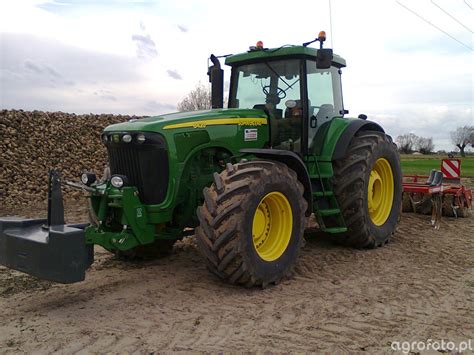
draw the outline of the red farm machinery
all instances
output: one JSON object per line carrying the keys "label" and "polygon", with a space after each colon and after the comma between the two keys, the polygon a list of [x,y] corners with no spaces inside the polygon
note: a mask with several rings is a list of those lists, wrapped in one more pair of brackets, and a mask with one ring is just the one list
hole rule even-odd
{"label": "red farm machinery", "polygon": [[403,212],[413,212],[432,215],[432,223],[435,228],[439,229],[441,217],[442,215],[450,217],[468,217],[472,204],[472,191],[461,183],[461,159],[446,158],[441,161],[441,170],[433,169],[429,175],[403,175],[403,201],[402,206]]}

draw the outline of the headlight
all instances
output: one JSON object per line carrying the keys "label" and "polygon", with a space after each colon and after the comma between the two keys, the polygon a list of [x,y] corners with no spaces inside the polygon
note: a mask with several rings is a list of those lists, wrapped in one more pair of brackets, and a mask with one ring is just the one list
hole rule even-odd
{"label": "headlight", "polygon": [[107,135],[105,134],[103,134],[102,137],[102,141],[105,145],[107,143],[108,139]]}
{"label": "headlight", "polygon": [[126,134],[122,136],[122,138],[123,142],[128,143],[130,143],[132,140],[132,136],[128,134]]}
{"label": "headlight", "polygon": [[94,173],[90,173],[86,172],[81,175],[81,181],[84,185],[89,186],[93,184],[96,180],[96,176]]}
{"label": "headlight", "polygon": [[123,187],[124,183],[122,177],[118,176],[113,176],[111,179],[111,183],[114,187],[119,188]]}
{"label": "headlight", "polygon": [[112,175],[111,181],[110,179],[112,186],[114,186],[116,188],[121,188],[128,185],[128,180],[126,176],[122,175],[114,175],[113,177]]}
{"label": "headlight", "polygon": [[136,138],[138,143],[142,144],[143,143],[145,142],[146,138],[144,134],[138,134]]}

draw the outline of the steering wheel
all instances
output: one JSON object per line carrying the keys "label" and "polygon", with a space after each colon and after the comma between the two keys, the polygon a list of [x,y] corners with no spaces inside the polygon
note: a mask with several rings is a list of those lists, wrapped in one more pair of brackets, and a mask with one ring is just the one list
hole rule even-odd
{"label": "steering wheel", "polygon": [[[284,89],[277,87],[277,90],[276,95],[280,100],[284,99],[287,95]],[[270,85],[267,85],[262,88],[264,94],[268,96],[270,94],[269,89],[270,89]]]}

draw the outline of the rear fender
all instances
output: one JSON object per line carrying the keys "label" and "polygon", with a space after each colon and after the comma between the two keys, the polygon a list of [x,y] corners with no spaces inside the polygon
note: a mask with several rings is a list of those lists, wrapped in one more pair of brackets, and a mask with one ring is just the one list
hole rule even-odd
{"label": "rear fender", "polygon": [[368,131],[366,130],[376,131],[384,133],[384,131],[381,126],[374,122],[360,119],[356,119],[351,121],[344,130],[341,134],[334,148],[332,156],[332,160],[336,160],[341,159],[345,157],[350,143],[355,134],[360,131]]}

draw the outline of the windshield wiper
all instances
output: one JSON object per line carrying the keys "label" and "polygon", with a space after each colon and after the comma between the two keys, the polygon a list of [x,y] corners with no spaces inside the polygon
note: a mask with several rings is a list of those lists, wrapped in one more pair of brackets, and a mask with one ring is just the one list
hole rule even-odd
{"label": "windshield wiper", "polygon": [[290,86],[272,67],[266,62],[263,63],[278,77],[278,78],[282,80],[282,82],[286,84],[288,88],[288,89],[283,91],[285,92],[289,89],[292,89],[292,88],[295,84],[299,82],[300,78],[292,84]]}

